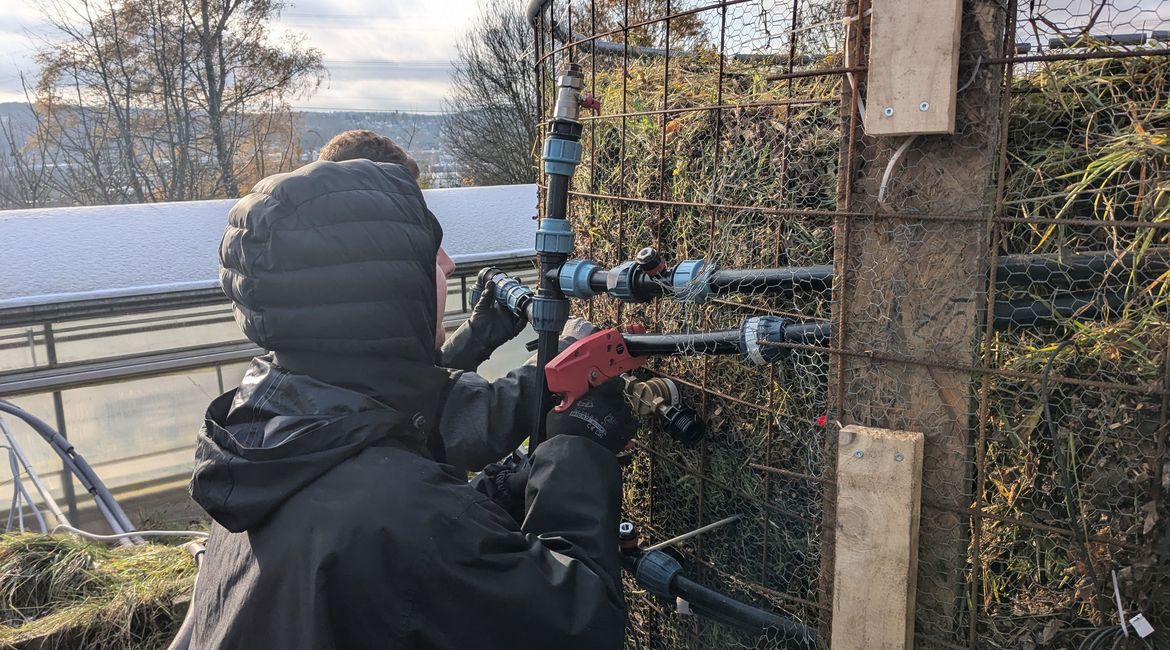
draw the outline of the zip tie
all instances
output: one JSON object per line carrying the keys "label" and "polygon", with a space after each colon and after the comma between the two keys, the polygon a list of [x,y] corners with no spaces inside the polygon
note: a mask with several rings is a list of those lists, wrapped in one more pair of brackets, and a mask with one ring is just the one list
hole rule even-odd
{"label": "zip tie", "polygon": [[1121,629],[1125,637],[1129,637],[1129,634],[1126,622],[1126,615],[1123,606],[1119,588],[1116,570],[1111,570],[1113,587],[1115,599],[1118,610]]}
{"label": "zip tie", "polygon": [[737,514],[699,528],[648,547],[643,551],[648,552],[658,550],[671,546],[709,531],[726,525],[738,520],[743,516]]}

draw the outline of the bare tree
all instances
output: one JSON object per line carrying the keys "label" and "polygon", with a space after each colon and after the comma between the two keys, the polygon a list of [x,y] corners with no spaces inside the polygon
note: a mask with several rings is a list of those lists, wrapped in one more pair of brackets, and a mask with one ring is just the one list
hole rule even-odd
{"label": "bare tree", "polygon": [[297,122],[288,99],[313,91],[324,75],[320,52],[295,39],[278,43],[272,40],[267,23],[283,8],[279,0],[51,0],[45,9],[59,38],[45,43],[37,58],[42,67],[33,104],[46,110],[39,120],[38,137],[58,148],[70,181],[64,185],[70,202],[81,203],[195,199],[239,195],[241,183],[257,180],[259,173],[288,170],[300,163],[288,144]]}
{"label": "bare tree", "polygon": [[456,62],[451,93],[446,102],[446,117],[442,129],[444,142],[456,159],[466,183],[476,185],[531,183],[535,179],[534,148],[537,137],[537,118],[535,106],[535,88],[530,47],[533,32],[524,15],[522,3],[506,0],[483,0],[477,20],[457,44],[458,58]]}

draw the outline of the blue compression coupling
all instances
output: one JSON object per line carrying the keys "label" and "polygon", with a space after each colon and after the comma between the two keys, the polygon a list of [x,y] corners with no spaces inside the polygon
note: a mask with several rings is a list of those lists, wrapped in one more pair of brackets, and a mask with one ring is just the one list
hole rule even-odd
{"label": "blue compression coupling", "polygon": [[785,341],[785,319],[773,316],[763,316],[745,319],[741,324],[739,346],[741,354],[746,362],[759,366],[774,363],[786,357],[789,349],[770,345],[761,345],[761,342],[770,343],[780,343]]}
{"label": "blue compression coupling", "polygon": [[534,296],[533,290],[515,278],[506,276],[501,281],[497,281],[495,288],[496,297],[498,302],[506,307],[511,313],[520,318],[527,318],[526,307],[528,303]]}
{"label": "blue compression coupling", "polygon": [[670,587],[674,579],[682,570],[680,563],[673,557],[662,551],[648,551],[640,557],[635,568],[635,578],[637,582],[653,594],[662,598],[672,598]]}
{"label": "blue compression coupling", "polygon": [[572,252],[574,244],[574,236],[568,221],[564,219],[545,218],[540,220],[536,234],[535,249],[538,254],[556,254],[567,255]]}
{"label": "blue compression coupling", "polygon": [[[502,272],[497,272],[487,279],[495,283],[495,297],[499,304],[503,306],[516,316],[523,319],[527,318],[527,306],[534,296],[533,290],[519,280]],[[472,306],[478,304],[483,288],[477,283],[470,291],[470,302]]]}
{"label": "blue compression coupling", "polygon": [[549,174],[555,174],[568,177],[572,176],[576,167],[581,160],[582,147],[579,142],[555,137],[550,137],[545,139],[542,152],[542,159],[544,163],[544,171]]}
{"label": "blue compression coupling", "polygon": [[607,294],[621,301],[628,303],[639,302],[633,291],[633,273],[641,268],[633,261],[627,261],[610,270],[607,275]]}
{"label": "blue compression coupling", "polygon": [[570,260],[561,266],[558,276],[561,291],[567,296],[580,299],[588,299],[596,295],[590,283],[590,279],[599,266],[590,260]]}
{"label": "blue compression coupling", "polygon": [[560,332],[568,318],[569,312],[569,304],[567,300],[544,298],[538,295],[532,298],[532,312],[531,325],[536,332]]}
{"label": "blue compression coupling", "polygon": [[686,260],[678,264],[673,271],[672,280],[673,293],[676,299],[686,303],[703,304],[711,296],[710,279],[713,270],[701,259]]}

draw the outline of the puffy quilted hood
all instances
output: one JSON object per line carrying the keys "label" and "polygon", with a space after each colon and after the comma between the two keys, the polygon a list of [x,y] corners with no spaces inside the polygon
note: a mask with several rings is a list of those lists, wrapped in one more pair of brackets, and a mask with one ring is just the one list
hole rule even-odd
{"label": "puffy quilted hood", "polygon": [[323,161],[262,180],[231,209],[220,251],[221,285],[234,304],[235,318],[250,341],[274,353],[279,366],[371,395],[401,409],[432,414],[435,395],[447,375],[434,367],[436,314],[435,258],[443,233],[410,172],[400,165],[354,160],[339,163]]}

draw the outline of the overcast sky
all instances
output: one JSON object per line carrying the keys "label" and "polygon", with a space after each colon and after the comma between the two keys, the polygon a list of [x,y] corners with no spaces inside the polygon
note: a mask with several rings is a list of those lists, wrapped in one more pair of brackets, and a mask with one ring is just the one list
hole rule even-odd
{"label": "overcast sky", "polygon": [[[301,108],[437,111],[447,90],[455,40],[477,13],[477,0],[297,0],[283,12],[277,27],[306,34],[311,44],[323,51],[330,78],[311,98],[296,102]],[[39,9],[40,0],[0,0],[0,101],[23,101],[18,72],[35,78],[36,70],[30,55],[38,40],[53,35]],[[1170,0],[1110,0],[1100,18],[1111,33],[1170,28]],[[1098,7],[1103,0],[1038,0],[1036,12],[1063,28],[1082,24],[1089,7]],[[1020,23],[1020,38],[1031,40],[1027,19]],[[771,5],[775,0],[759,0]],[[526,0],[513,0],[526,6]]]}
{"label": "overcast sky", "polygon": [[[447,90],[455,40],[477,12],[476,0],[296,0],[281,15],[279,27],[308,34],[310,44],[322,50],[331,78],[309,99],[295,102],[303,107],[318,108],[437,111]],[[24,101],[18,72],[35,77],[36,67],[30,56],[39,38],[53,35],[35,0],[0,0],[0,101]]]}

